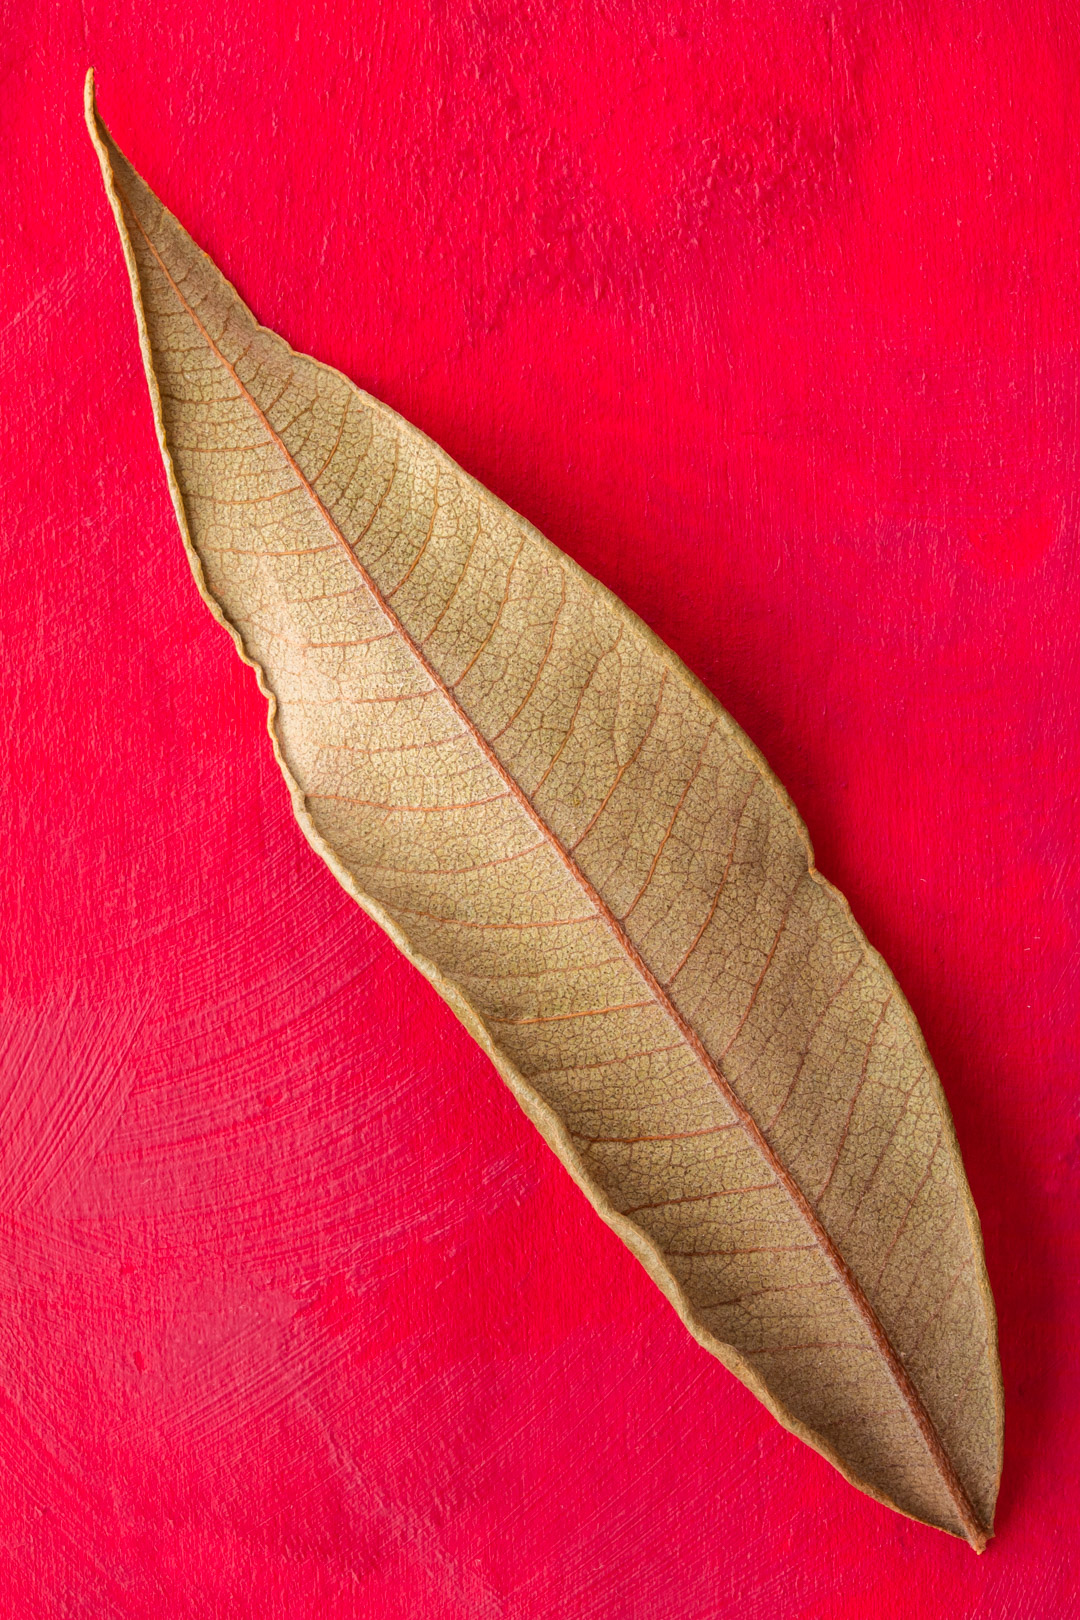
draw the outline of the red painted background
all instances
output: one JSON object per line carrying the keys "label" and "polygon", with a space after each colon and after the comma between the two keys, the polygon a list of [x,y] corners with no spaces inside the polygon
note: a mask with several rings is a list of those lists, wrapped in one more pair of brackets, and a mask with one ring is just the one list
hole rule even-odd
{"label": "red painted background", "polygon": [[[4,0],[0,403],[3,822],[0,1077],[0,1613],[6,1616],[362,1617],[371,1620],[1045,1620],[1080,1615],[1078,971],[1080,784],[1080,27],[1074,7],[1037,4],[478,0],[474,3]],[[789,1436],[701,1349],[577,1192],[450,1013],[316,862],[290,817],[253,680],[195,595],[166,495],[118,243],[82,120],[82,76],[94,64],[102,113],[136,164],[269,325],[400,409],[634,606],[708,683],[766,753],[807,819],[821,863],[900,976],[938,1061],[980,1211],[1001,1323],[1008,1442],[997,1538],[984,1557],[876,1507]]]}

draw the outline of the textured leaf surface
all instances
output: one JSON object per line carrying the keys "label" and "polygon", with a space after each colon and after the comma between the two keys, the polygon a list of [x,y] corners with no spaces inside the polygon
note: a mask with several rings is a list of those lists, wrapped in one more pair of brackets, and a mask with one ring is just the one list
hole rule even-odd
{"label": "textured leaf surface", "polygon": [[128,258],[152,398],[178,516],[200,588],[255,668],[270,699],[270,730],[305,834],[350,891],[434,983],[485,1049],[599,1212],[635,1252],[693,1332],[789,1426],[875,1497],[982,1547],[991,1525],[1000,1463],[1001,1407],[992,1309],[977,1224],[940,1087],[910,1009],[838,894],[815,872],[806,833],[777,782],[729,715],[631,612],[396,414],[265,330],[129,166],[96,118],[88,82],[88,116]]}

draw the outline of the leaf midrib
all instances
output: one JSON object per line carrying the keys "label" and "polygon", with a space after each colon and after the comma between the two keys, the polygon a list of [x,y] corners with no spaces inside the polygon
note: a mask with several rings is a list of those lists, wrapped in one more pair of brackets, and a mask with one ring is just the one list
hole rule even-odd
{"label": "leaf midrib", "polygon": [[613,912],[503,762],[398,616],[284,442],[181,290],[112,171],[113,182],[135,225],[176,296],[212,353],[229,373],[296,477],[318,516],[361,577],[377,608],[401,639],[497,775],[565,867],[650,992],[651,999],[689,1047],[796,1208],[824,1259],[834,1272],[865,1327],[945,1486],[969,1541],[980,1552],[988,1537],[919,1393],[865,1293],[807,1197],[692,1026],[673,1003]]}

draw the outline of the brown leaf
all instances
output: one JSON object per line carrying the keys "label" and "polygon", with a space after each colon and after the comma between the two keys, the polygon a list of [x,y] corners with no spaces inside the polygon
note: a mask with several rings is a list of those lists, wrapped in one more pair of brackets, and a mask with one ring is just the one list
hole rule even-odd
{"label": "brown leaf", "polygon": [[174,503],[197,583],[267,693],[271,734],[302,830],[345,887],[432,982],[487,1053],[597,1211],[634,1252],[692,1332],[790,1428],[875,1498],[982,1547],[990,1531],[1000,1465],[1001,1402],[993,1314],[977,1223],[944,1100],[919,1029],[891,974],[862,936],[841,896],[816,873],[805,829],[758,753],[711,696],[627,608],[393,412],[264,329],[126,162],[96,117],[89,79],[86,111],[126,254],[154,411]]}

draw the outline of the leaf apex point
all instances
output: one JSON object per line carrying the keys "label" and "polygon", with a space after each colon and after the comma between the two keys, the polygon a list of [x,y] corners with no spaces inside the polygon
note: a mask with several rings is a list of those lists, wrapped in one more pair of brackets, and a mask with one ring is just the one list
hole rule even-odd
{"label": "leaf apex point", "polygon": [[95,136],[98,119],[96,106],[95,83],[95,69],[91,65],[87,70],[84,82],[84,112],[87,125],[91,135]]}

